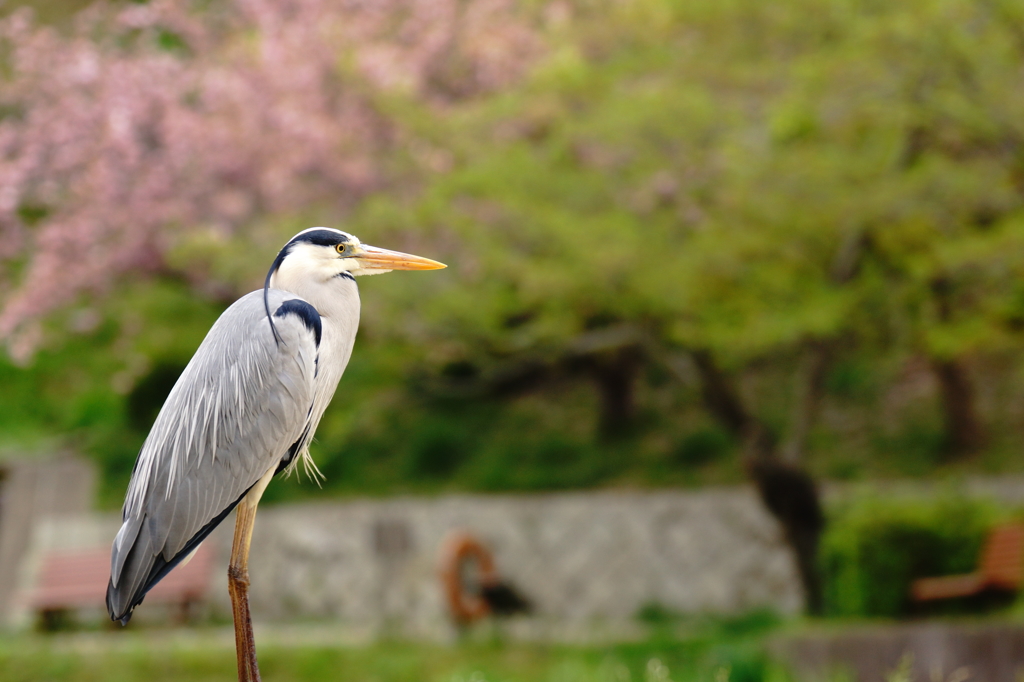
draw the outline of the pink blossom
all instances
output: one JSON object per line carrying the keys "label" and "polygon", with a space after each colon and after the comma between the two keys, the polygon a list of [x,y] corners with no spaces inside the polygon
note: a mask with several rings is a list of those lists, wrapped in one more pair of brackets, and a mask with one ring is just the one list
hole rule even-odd
{"label": "pink blossom", "polygon": [[225,234],[240,233],[260,215],[295,212],[312,205],[342,211],[370,191],[389,187],[388,156],[408,136],[374,101],[376,92],[397,91],[433,108],[505,86],[521,76],[541,47],[537,31],[511,0],[235,0],[217,9],[190,10],[174,0],[156,0],[146,5],[86,10],[69,37],[33,23],[24,10],[0,21],[0,39],[11,52],[11,74],[0,86],[0,332],[12,353],[26,354],[39,342],[39,320],[81,294],[103,294],[125,273],[148,273],[165,267],[164,254],[189,230],[212,227]]}

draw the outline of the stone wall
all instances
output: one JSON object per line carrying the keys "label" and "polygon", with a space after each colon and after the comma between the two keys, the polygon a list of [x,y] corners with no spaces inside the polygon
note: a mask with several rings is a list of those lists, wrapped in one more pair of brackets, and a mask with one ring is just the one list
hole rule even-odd
{"label": "stone wall", "polygon": [[[349,625],[371,635],[387,632],[417,636],[447,636],[452,632],[437,573],[438,546],[452,530],[469,530],[494,552],[499,573],[535,604],[536,615],[507,625],[518,635],[565,638],[606,626],[610,637],[628,633],[640,608],[651,603],[680,612],[734,613],[765,606],[783,613],[797,613],[803,603],[797,575],[779,528],[748,486],[695,491],[603,492],[497,496],[469,495],[265,506],[258,513],[251,552],[251,603],[256,621],[329,620]],[[57,518],[38,524],[30,549],[21,560],[20,591],[30,588],[39,556],[50,549],[109,545],[120,524],[118,514]],[[1017,506],[1024,504],[1024,478],[962,480],[957,489]],[[230,613],[224,576],[234,519],[230,519],[209,538],[219,554],[213,592],[214,608],[225,616]],[[896,484],[824,487],[829,504],[865,490],[900,496],[936,494],[934,485]],[[23,610],[7,621],[26,623]],[[145,603],[136,614],[141,621],[148,617]]]}
{"label": "stone wall", "polygon": [[[651,603],[680,612],[740,612],[762,606],[790,614],[801,608],[801,594],[795,570],[776,523],[766,514],[750,488],[736,488],[691,492],[606,492],[503,496],[471,495],[268,506],[258,511],[250,562],[252,608],[255,621],[330,619],[374,632],[386,631],[416,636],[446,635],[451,627],[437,572],[439,546],[448,534],[458,529],[470,532],[493,552],[499,574],[535,605],[535,616],[509,625],[544,636],[559,632],[582,631],[601,624],[620,635],[634,625],[638,609]],[[23,590],[31,586],[32,566],[47,549],[109,544],[120,523],[115,515],[53,520],[40,525],[23,573]],[[219,555],[213,598],[217,611],[230,613],[222,568],[227,564],[233,518],[210,537]]]}
{"label": "stone wall", "polygon": [[415,631],[429,630],[447,619],[437,576],[437,552],[443,538],[454,529],[468,530],[494,552],[500,574],[534,603],[541,619],[566,622],[630,621],[643,605],[654,603],[676,610],[734,612],[766,605],[788,613],[800,609],[801,595],[794,565],[782,542],[779,529],[749,490],[638,494],[604,493],[508,497],[458,497],[282,507],[261,512],[254,532],[251,569],[253,610],[264,617],[323,616],[355,623],[395,621]]}
{"label": "stone wall", "polygon": [[778,528],[749,489],[698,492],[624,493],[607,492],[525,496],[467,496],[276,507],[259,512],[251,553],[252,606],[257,618],[323,617],[358,623],[396,623],[413,632],[429,632],[448,620],[436,568],[438,549],[446,535],[456,529],[468,530],[493,551],[499,573],[534,603],[539,619],[566,623],[629,622],[646,603],[684,612],[737,612],[765,606],[789,613],[800,609],[801,595],[795,570]]}

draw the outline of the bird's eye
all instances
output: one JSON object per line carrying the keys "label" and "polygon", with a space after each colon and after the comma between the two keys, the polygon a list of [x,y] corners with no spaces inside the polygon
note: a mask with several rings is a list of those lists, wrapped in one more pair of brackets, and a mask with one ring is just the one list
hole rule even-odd
{"label": "bird's eye", "polygon": [[344,254],[346,250],[347,246],[345,243],[339,243],[335,246],[336,250],[339,254]]}

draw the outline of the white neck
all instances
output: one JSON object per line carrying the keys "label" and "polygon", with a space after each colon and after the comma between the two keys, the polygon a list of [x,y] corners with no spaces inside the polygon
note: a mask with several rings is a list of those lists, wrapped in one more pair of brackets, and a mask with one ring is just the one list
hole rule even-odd
{"label": "white neck", "polygon": [[295,250],[308,250],[308,257],[306,253],[289,254],[272,275],[270,281],[271,288],[294,293],[314,306],[322,317],[337,322],[344,318],[353,317],[358,321],[360,303],[357,286],[353,278],[344,274],[338,269],[338,259],[321,257],[323,251],[305,244],[298,244]]}
{"label": "white neck", "polygon": [[294,294],[313,305],[321,316],[322,336],[320,347],[316,391],[324,394],[317,403],[320,407],[317,413],[312,416],[312,422],[315,426],[334,391],[351,354],[359,324],[360,304],[358,288],[352,276],[339,275],[336,265],[332,268],[326,266],[327,261],[305,260],[286,258],[270,279],[271,288]]}
{"label": "white neck", "polygon": [[[313,256],[306,258],[292,258],[290,253],[270,278],[270,287],[298,296],[316,308],[321,317],[322,333],[314,382],[315,397],[310,417],[311,429],[313,433],[334,393],[343,372],[350,358],[359,324],[360,304],[358,289],[354,278],[339,271],[337,258],[323,258],[324,250],[317,251],[312,249],[303,254]],[[307,449],[302,455],[305,460],[309,457]]]}

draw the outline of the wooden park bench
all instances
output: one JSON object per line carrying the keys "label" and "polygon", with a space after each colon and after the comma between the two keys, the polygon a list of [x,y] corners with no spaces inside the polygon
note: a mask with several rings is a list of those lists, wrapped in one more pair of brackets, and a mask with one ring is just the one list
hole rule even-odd
{"label": "wooden park bench", "polygon": [[[53,615],[76,609],[97,608],[106,610],[105,597],[110,574],[111,556],[109,547],[92,549],[53,551],[44,555],[33,588],[28,596],[28,607],[42,616],[44,623],[49,621]],[[162,579],[145,597],[145,604],[159,603],[177,607],[175,617],[186,621],[193,607],[205,601],[209,591],[214,555],[213,548],[202,545],[187,564],[178,566]]]}
{"label": "wooden park bench", "polygon": [[911,586],[912,597],[919,602],[972,596],[988,591],[1017,592],[1024,581],[1024,524],[1008,524],[995,527],[988,536],[983,547],[977,570],[969,574],[916,579]]}

